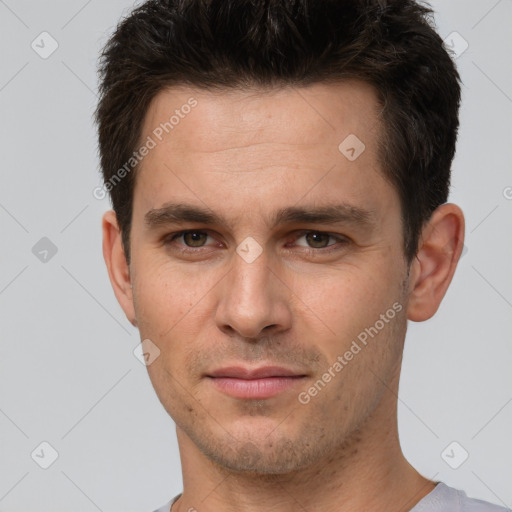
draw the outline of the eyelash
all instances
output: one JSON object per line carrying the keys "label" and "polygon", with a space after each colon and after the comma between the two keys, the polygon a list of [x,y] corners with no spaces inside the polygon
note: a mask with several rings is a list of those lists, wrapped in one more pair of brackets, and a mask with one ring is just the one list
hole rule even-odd
{"label": "eyelash", "polygon": [[[319,254],[327,254],[341,249],[350,243],[350,241],[347,237],[335,235],[327,232],[311,230],[302,230],[295,235],[297,239],[302,237],[307,234],[311,234],[326,235],[337,240],[338,244],[331,244],[321,248],[316,248],[300,246],[304,252]],[[189,233],[195,233],[204,234],[211,236],[209,232],[205,230],[184,230],[179,232],[168,234],[164,239],[164,245],[169,246],[178,238]],[[182,246],[185,248],[177,249],[183,253],[198,253],[207,246],[203,246],[195,248],[186,246]]]}

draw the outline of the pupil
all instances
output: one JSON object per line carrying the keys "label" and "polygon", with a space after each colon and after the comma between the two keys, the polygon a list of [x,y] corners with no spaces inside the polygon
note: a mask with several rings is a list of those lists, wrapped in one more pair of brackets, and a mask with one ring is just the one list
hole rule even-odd
{"label": "pupil", "polygon": [[323,237],[325,242],[325,240],[326,235],[325,234],[317,233],[311,233],[307,235],[309,238],[308,242],[311,242],[314,246],[315,242],[316,244],[320,243],[321,246],[325,246],[326,245],[321,243]]}
{"label": "pupil", "polygon": [[195,246],[199,246],[202,244],[198,244],[196,243],[201,241],[201,239],[202,233],[195,232],[191,232],[184,235],[187,237],[189,237],[189,240],[187,240],[192,242],[191,246],[192,245]]}

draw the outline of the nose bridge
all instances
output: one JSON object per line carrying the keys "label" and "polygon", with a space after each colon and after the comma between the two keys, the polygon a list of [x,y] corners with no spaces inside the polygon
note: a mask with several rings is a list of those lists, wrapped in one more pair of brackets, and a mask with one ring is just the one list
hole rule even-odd
{"label": "nose bridge", "polygon": [[261,255],[253,261],[246,260],[237,254],[233,262],[233,269],[231,273],[231,285],[229,293],[232,303],[231,305],[232,311],[238,311],[239,315],[249,318],[263,315],[269,309],[268,306],[272,299],[271,295],[272,291],[270,281],[271,272],[268,266],[268,259],[265,255]]}
{"label": "nose bridge", "polygon": [[[283,327],[289,322],[288,312],[286,302],[286,294],[283,287],[270,268],[268,256],[262,252],[254,258],[255,247],[251,247],[251,241],[240,243],[233,258],[231,271],[227,275],[220,294],[216,317],[217,326],[222,329],[230,328],[245,337],[256,337],[266,327],[277,325]],[[251,258],[246,256],[252,252]]]}

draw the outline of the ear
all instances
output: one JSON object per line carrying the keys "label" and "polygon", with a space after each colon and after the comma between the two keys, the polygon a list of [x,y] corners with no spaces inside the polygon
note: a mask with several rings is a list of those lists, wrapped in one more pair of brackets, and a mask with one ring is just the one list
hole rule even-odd
{"label": "ear", "polygon": [[463,212],[457,205],[448,203],[440,206],[434,211],[430,219],[422,231],[417,254],[411,265],[409,296],[409,301],[407,311],[407,318],[413,321],[424,321],[430,318],[436,313],[452,279],[463,248],[465,225]]}
{"label": "ear", "polygon": [[110,280],[112,286],[116,297],[128,320],[135,326],[137,325],[135,315],[131,282],[130,271],[127,263],[123,246],[121,232],[119,228],[116,215],[114,211],[110,210],[103,215],[102,223],[103,239],[103,254]]}

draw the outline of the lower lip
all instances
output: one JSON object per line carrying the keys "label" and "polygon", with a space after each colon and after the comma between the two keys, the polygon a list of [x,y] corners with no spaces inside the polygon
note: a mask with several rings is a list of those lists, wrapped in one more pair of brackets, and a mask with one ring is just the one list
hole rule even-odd
{"label": "lower lip", "polygon": [[294,386],[303,380],[305,376],[284,377],[271,377],[255,379],[244,379],[228,377],[209,377],[217,388],[227,394],[236,398],[249,399],[263,399],[272,397]]}

